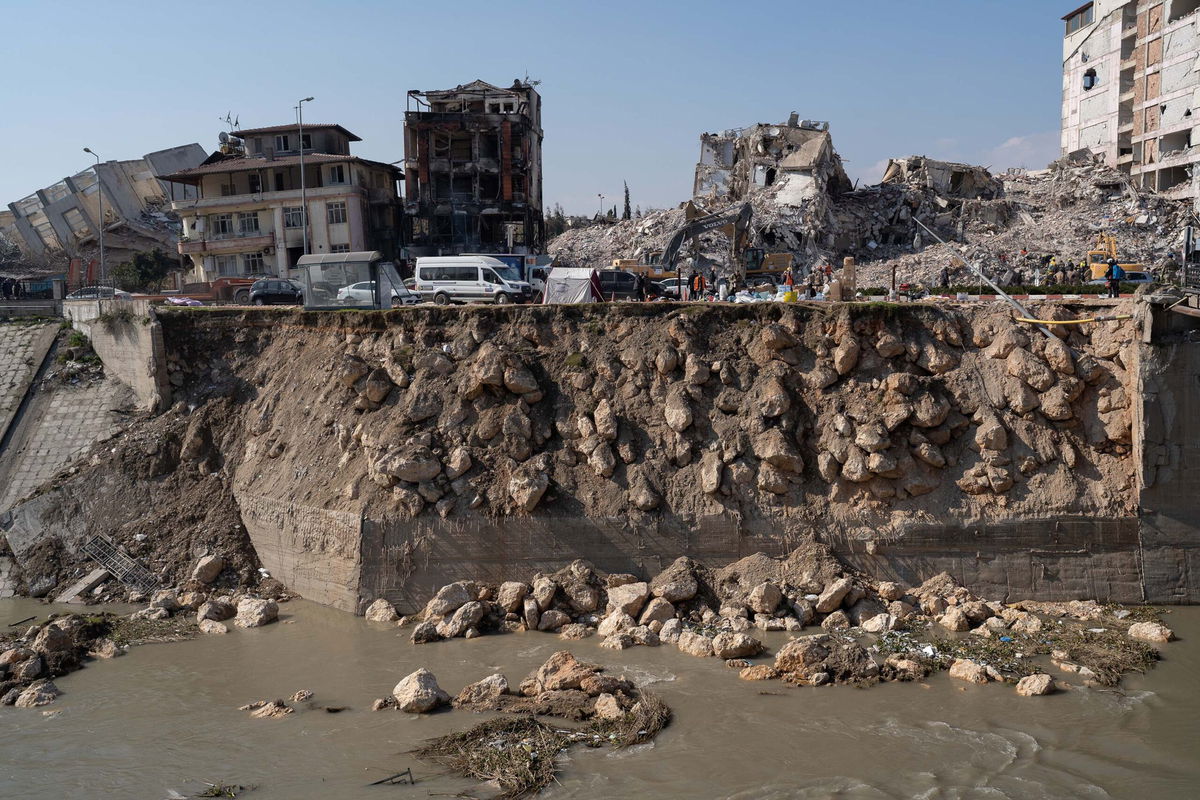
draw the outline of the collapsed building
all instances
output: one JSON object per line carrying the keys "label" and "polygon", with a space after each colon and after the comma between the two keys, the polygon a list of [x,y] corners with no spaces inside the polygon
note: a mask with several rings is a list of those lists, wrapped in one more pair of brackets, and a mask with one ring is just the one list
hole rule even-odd
{"label": "collapsed building", "polygon": [[541,99],[534,82],[515,80],[510,88],[500,88],[479,80],[447,90],[409,91],[404,136],[406,258],[469,252],[498,253],[538,253],[545,235],[542,207],[541,122]]}
{"label": "collapsed building", "polygon": [[17,246],[28,261],[47,264],[92,253],[97,244],[97,232],[103,225],[108,262],[117,264],[138,252],[159,248],[168,251],[174,251],[179,233],[178,223],[169,212],[172,201],[195,197],[195,189],[169,183],[164,178],[171,173],[201,164],[208,155],[199,144],[194,143],[149,153],[138,159],[102,162],[9,204],[6,210],[0,210],[0,236]]}

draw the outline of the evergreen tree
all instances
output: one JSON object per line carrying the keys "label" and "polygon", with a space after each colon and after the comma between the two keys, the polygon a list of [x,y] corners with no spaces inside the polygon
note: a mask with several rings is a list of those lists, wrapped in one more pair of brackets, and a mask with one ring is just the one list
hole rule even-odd
{"label": "evergreen tree", "polygon": [[626,180],[624,183],[624,205],[622,219],[629,220],[632,218],[632,212],[631,208],[629,187]]}
{"label": "evergreen tree", "polygon": [[123,262],[112,269],[113,278],[120,288],[129,291],[143,291],[147,289],[160,289],[163,281],[172,270],[178,268],[178,263],[157,248],[150,252],[140,252],[135,254],[131,261]]}

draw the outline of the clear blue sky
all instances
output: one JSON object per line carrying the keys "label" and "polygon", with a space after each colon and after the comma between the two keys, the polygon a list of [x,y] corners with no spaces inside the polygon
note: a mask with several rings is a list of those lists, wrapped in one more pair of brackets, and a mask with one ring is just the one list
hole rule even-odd
{"label": "clear blue sky", "polygon": [[401,159],[405,90],[446,88],[480,78],[501,86],[526,75],[542,82],[546,206],[559,202],[571,213],[591,213],[601,192],[615,200],[627,179],[635,205],[670,206],[689,196],[700,132],[785,120],[793,109],[804,118],[830,120],[834,142],[852,177],[877,182],[882,159],[913,154],[992,165],[1041,167],[1057,155],[1061,70],[1061,15],[1078,4],[1036,0],[859,0],[855,2],[670,2],[611,0],[599,3],[456,0],[452,2],[123,2],[0,0],[6,74],[0,89],[0,204],[11,202],[89,165],[85,144],[107,159],[133,158],[153,150],[196,141],[211,151],[228,110],[246,127],[291,122],[296,98],[313,95],[306,119],[342,124],[363,138],[355,153],[387,162]]}

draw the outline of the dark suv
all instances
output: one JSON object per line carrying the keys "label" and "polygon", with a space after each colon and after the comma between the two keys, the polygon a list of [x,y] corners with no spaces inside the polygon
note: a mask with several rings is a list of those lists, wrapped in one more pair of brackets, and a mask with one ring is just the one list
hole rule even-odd
{"label": "dark suv", "polygon": [[[640,300],[638,289],[638,277],[635,273],[616,269],[598,269],[597,273],[604,300]],[[661,289],[647,279],[646,284],[646,294],[648,300],[661,295]]]}
{"label": "dark suv", "polygon": [[277,304],[303,304],[303,292],[296,284],[289,280],[273,278],[271,279],[262,279],[255,282],[250,289],[249,302],[254,305]]}

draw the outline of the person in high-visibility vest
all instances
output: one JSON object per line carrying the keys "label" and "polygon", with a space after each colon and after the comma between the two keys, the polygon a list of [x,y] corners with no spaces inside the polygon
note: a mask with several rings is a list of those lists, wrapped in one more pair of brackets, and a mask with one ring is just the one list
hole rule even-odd
{"label": "person in high-visibility vest", "polygon": [[701,299],[704,294],[706,282],[702,274],[697,271],[694,271],[690,280],[691,300]]}

